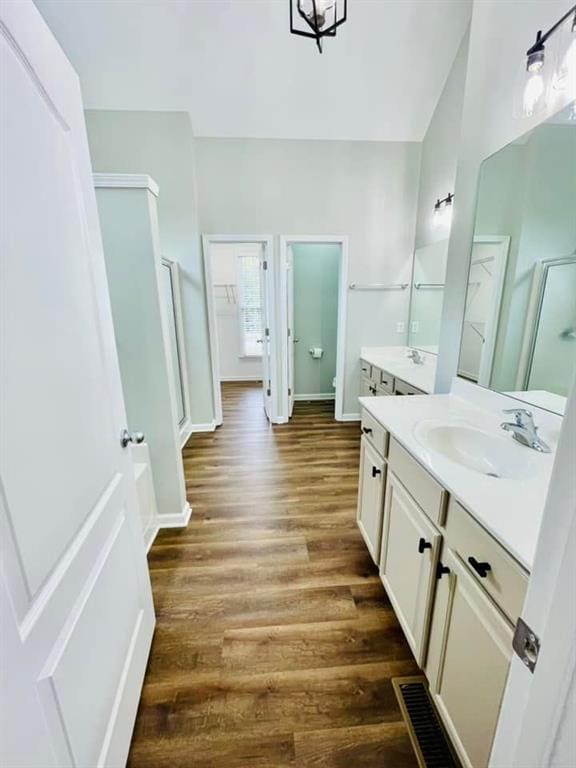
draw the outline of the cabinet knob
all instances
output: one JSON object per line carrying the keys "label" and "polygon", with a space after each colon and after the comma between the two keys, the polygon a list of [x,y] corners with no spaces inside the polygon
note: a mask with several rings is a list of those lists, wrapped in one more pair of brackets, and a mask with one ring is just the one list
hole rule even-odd
{"label": "cabinet knob", "polygon": [[481,578],[486,578],[490,570],[491,572],[491,565],[487,562],[479,562],[472,556],[468,557],[468,562]]}
{"label": "cabinet knob", "polygon": [[372,386],[370,388],[369,386],[369,391],[373,394],[375,395],[376,393],[376,387]]}
{"label": "cabinet knob", "polygon": [[145,435],[141,432],[136,432],[130,433],[125,429],[121,431],[120,439],[121,447],[126,448],[130,443],[135,444],[141,444],[145,439]]}
{"label": "cabinet knob", "polygon": [[449,574],[450,572],[450,568],[444,565],[439,561],[437,566],[436,573],[436,577],[437,579],[441,579],[444,574]]}
{"label": "cabinet knob", "polygon": [[377,475],[381,475],[381,470],[373,466],[372,469],[372,476],[374,479]]}
{"label": "cabinet knob", "polygon": [[426,541],[422,536],[419,540],[418,551],[421,555],[427,549],[432,549],[432,545],[431,543]]}
{"label": "cabinet knob", "polygon": [[366,427],[362,427],[362,430],[364,434],[372,434],[373,430],[370,428]]}

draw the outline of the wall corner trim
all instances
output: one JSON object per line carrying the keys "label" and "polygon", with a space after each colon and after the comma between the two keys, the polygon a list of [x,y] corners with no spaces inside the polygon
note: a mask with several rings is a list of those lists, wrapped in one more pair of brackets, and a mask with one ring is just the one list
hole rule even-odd
{"label": "wall corner trim", "polygon": [[166,528],[178,528],[187,526],[192,513],[192,508],[187,501],[181,513],[177,513],[164,515],[159,515],[157,520],[159,529]]}
{"label": "wall corner trim", "polygon": [[146,189],[152,193],[157,198],[159,194],[159,186],[149,175],[145,174],[100,173],[93,173],[93,180],[95,188],[116,188],[139,189]]}
{"label": "wall corner trim", "polygon": [[190,434],[198,432],[208,432],[215,431],[217,424],[215,420],[210,421],[212,422],[204,423],[192,424],[191,427]]}
{"label": "wall corner trim", "polygon": [[361,417],[360,413],[343,413],[340,419],[336,419],[339,421],[346,422],[357,422],[361,421]]}

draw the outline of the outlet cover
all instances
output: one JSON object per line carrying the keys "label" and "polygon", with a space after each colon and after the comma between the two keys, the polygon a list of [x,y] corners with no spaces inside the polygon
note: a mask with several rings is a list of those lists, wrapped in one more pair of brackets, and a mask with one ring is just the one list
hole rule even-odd
{"label": "outlet cover", "polygon": [[396,323],[396,332],[399,333],[404,333],[405,331],[405,323],[401,321]]}
{"label": "outlet cover", "polygon": [[414,333],[418,333],[419,331],[419,321],[413,321],[411,324],[411,332]]}

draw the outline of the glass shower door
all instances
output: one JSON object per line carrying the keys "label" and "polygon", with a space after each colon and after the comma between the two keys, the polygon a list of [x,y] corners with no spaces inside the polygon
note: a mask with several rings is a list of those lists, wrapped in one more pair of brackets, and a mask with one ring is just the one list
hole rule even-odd
{"label": "glass shower door", "polygon": [[545,390],[564,396],[568,395],[572,382],[573,372],[576,366],[576,258],[546,265],[543,275],[539,309],[528,372],[526,389],[531,390]]}

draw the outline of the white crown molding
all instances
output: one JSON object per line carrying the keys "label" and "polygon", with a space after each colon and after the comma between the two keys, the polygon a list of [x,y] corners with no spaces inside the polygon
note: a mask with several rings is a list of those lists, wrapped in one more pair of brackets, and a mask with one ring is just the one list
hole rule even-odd
{"label": "white crown molding", "polygon": [[145,189],[149,190],[154,196],[158,197],[159,193],[159,186],[149,175],[145,174],[98,173],[93,173],[93,180],[95,188],[116,188]]}

